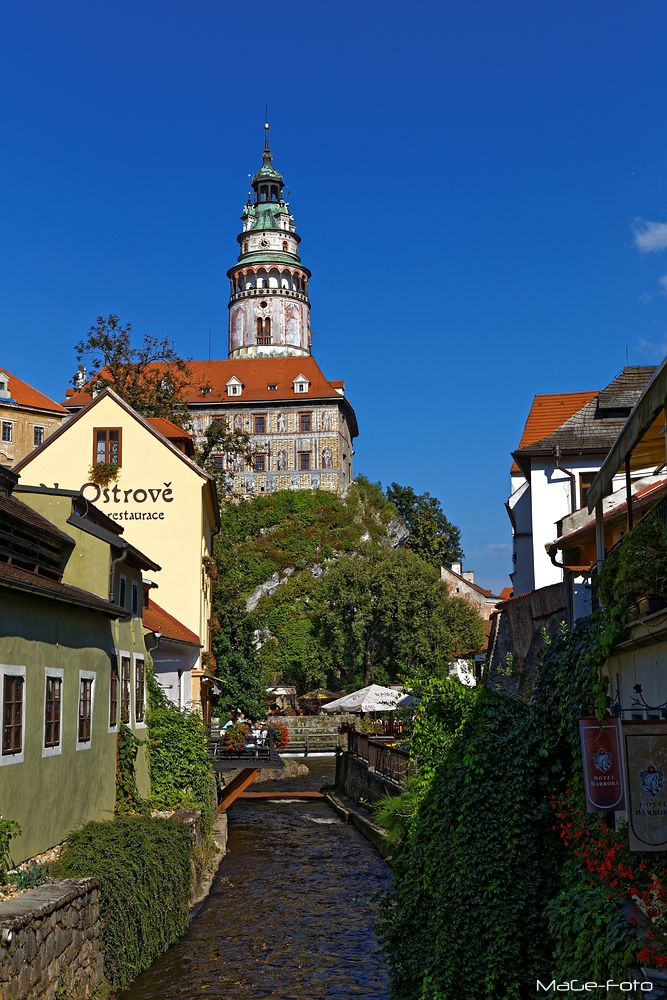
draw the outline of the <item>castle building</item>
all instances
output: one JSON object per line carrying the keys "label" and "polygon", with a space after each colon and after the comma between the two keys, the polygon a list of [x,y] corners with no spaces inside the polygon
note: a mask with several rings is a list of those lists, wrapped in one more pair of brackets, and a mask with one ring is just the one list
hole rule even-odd
{"label": "castle building", "polygon": [[[190,385],[181,396],[190,411],[190,429],[195,440],[201,441],[212,423],[222,421],[230,431],[248,433],[252,448],[252,459],[221,454],[213,458],[235,494],[248,495],[284,489],[322,489],[343,495],[353,478],[353,440],[358,434],[357,421],[342,380],[327,380],[311,353],[309,282],[311,273],[301,262],[295,224],[283,195],[285,180],[273,165],[266,124],[262,166],[251,179],[253,193],[243,209],[238,261],[226,272],[230,282],[227,360],[189,361]],[[90,384],[68,392],[64,405],[72,414],[91,402]]]}
{"label": "castle building", "polygon": [[262,166],[252,178],[253,195],[243,209],[239,260],[227,273],[230,283],[228,338],[228,360],[191,363],[197,386],[188,399],[194,437],[202,436],[212,421],[224,420],[229,429],[249,433],[254,457],[249,464],[240,456],[230,458],[220,455],[215,461],[229,474],[233,492],[246,495],[283,489],[322,489],[343,494],[353,477],[353,438],[359,434],[355,413],[345,395],[344,381],[326,379],[311,353],[309,282],[311,273],[301,262],[295,224],[283,194],[285,180],[273,165],[267,123]]}

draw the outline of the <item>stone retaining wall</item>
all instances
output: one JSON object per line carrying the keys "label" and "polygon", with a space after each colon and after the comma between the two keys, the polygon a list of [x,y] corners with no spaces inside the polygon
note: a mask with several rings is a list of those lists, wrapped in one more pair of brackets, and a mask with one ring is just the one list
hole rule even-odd
{"label": "stone retaining wall", "polygon": [[90,879],[69,879],[46,884],[0,904],[0,1000],[54,1000],[59,987],[66,986],[72,999],[84,997],[103,981],[103,956],[100,948],[99,881]]}
{"label": "stone retaining wall", "polygon": [[340,715],[336,714],[332,715],[323,713],[316,716],[279,716],[276,720],[285,725],[290,733],[290,738],[298,739],[303,731],[329,733],[337,733],[342,723],[358,723],[360,717],[346,714]]}

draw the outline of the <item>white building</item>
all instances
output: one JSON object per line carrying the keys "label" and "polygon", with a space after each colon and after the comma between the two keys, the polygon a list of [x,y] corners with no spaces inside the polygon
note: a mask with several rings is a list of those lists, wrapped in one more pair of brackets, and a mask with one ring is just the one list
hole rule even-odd
{"label": "white building", "polygon": [[[563,518],[586,505],[587,492],[636,402],[656,370],[653,366],[626,367],[604,390],[561,394],[538,395],[534,399],[518,449],[513,454],[514,462],[511,472],[511,494],[506,505],[513,529],[513,591],[516,596],[561,582],[564,572],[550,557],[546,549],[560,533]],[[582,604],[579,613],[590,603],[590,587],[587,579],[582,577],[575,585],[575,604]],[[615,488],[620,487],[623,476],[619,475]],[[642,474],[633,472],[633,479]]]}

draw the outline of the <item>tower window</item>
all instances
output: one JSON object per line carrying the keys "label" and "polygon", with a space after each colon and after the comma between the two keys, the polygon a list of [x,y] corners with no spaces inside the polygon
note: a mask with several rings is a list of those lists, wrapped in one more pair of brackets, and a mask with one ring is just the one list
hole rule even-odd
{"label": "tower window", "polygon": [[258,317],[256,322],[257,326],[256,341],[257,345],[271,345],[271,322],[270,318],[266,318]]}
{"label": "tower window", "polygon": [[243,243],[243,252],[246,253],[248,252],[249,245],[247,241]]}
{"label": "tower window", "polygon": [[283,251],[287,251],[288,249],[288,243],[285,239],[282,244],[282,247]]}

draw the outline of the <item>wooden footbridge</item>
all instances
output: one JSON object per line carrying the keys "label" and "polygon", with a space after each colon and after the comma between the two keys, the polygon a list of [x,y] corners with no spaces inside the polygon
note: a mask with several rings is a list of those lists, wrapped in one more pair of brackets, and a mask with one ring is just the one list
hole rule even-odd
{"label": "wooden footbridge", "polygon": [[[283,769],[283,762],[275,747],[273,732],[269,729],[266,739],[262,741],[249,739],[244,749],[234,750],[225,746],[223,737],[209,739],[208,752],[212,759],[213,770],[217,773],[234,773],[230,780],[222,789],[218,804],[218,813],[224,812],[238,797],[271,797],[262,793],[249,793],[245,790],[250,786],[262,769]],[[301,797],[296,792],[293,797]]]}

